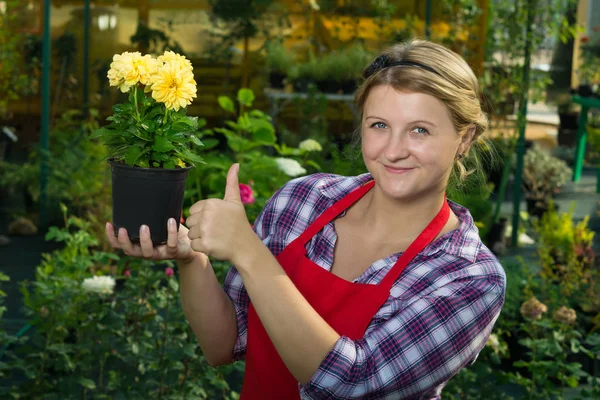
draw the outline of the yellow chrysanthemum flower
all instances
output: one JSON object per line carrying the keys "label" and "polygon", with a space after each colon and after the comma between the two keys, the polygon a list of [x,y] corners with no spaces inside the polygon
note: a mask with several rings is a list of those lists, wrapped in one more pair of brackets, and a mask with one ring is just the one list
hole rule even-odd
{"label": "yellow chrysanthemum flower", "polygon": [[176,61],[183,68],[188,68],[193,71],[193,68],[191,62],[186,57],[176,53],[172,51],[166,51],[163,55],[158,57],[158,60],[164,63],[171,61]]}
{"label": "yellow chrysanthemum flower", "polygon": [[117,86],[124,93],[139,82],[145,85],[149,84],[152,76],[156,73],[161,63],[150,55],[143,56],[138,52],[123,52],[125,53],[114,55],[108,74],[109,82],[111,86]]}
{"label": "yellow chrysanthemum flower", "polygon": [[192,70],[187,68],[181,68],[181,63],[176,60],[171,60],[164,63],[164,64],[151,79],[152,89],[152,96],[156,101],[164,103],[168,109],[177,111],[181,108],[184,108],[191,103],[192,99],[196,97],[196,93],[197,89]]}

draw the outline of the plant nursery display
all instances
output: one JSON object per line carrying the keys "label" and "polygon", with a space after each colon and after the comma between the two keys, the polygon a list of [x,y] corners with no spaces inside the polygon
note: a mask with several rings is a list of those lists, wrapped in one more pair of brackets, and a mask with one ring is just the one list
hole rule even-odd
{"label": "plant nursery display", "polygon": [[113,105],[113,115],[107,118],[110,124],[97,130],[91,137],[101,139],[108,149],[108,159],[112,172],[113,204],[113,220],[116,234],[121,227],[126,228],[131,241],[139,240],[139,230],[142,225],[149,226],[154,244],[165,243],[167,236],[167,222],[170,217],[179,222],[184,196],[185,182],[190,168],[204,160],[192,151],[192,146],[203,146],[196,134],[205,124],[204,120],[185,115],[188,107],[196,96],[196,85],[191,62],[181,55],[167,50],[163,55],[156,57],[135,52],[125,52],[114,56],[108,72],[109,83],[129,95],[126,103]]}

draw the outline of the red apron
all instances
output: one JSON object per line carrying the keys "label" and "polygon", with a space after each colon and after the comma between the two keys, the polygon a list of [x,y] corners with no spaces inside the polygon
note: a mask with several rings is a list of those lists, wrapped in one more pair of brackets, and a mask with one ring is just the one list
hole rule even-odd
{"label": "red apron", "polygon": [[[409,262],[435,238],[448,221],[450,210],[446,200],[437,215],[410,246],[401,255],[396,263],[379,284],[375,285],[349,282],[327,271],[307,258],[305,246],[322,228],[357,201],[374,186],[374,181],[370,181],[340,200],[327,210],[295,240],[286,247],[277,257],[280,264],[300,292],[327,323],[339,334],[354,340],[362,338],[371,320],[388,298],[391,288]],[[288,370],[266,332],[252,304],[250,303],[248,315],[248,332],[245,375],[241,396],[241,400],[287,400],[300,398],[297,380]]]}

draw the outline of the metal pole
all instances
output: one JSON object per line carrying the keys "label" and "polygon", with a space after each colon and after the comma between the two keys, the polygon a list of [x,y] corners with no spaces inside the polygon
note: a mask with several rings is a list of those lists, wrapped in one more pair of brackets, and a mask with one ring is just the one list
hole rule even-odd
{"label": "metal pole", "polygon": [[426,5],[426,10],[425,27],[425,31],[426,39],[430,40],[431,38],[431,18],[432,0],[427,0]]}
{"label": "metal pole", "polygon": [[41,148],[40,179],[40,230],[43,231],[47,228],[48,219],[47,210],[48,212],[47,186],[49,171],[48,162],[49,140],[50,102],[50,73],[51,51],[51,34],[50,30],[51,0],[44,0],[43,21],[42,75],[41,90],[41,138],[40,142]]}
{"label": "metal pole", "polygon": [[517,125],[519,130],[519,135],[517,143],[517,165],[515,175],[515,185],[514,190],[512,232],[511,243],[513,247],[518,247],[518,231],[520,219],[520,209],[522,185],[522,176],[524,160],[525,146],[525,134],[527,123],[527,112],[528,92],[530,85],[531,51],[533,31],[532,30],[535,16],[535,12],[537,0],[528,0],[526,9],[527,14],[527,18],[523,72],[519,106],[518,121]]}
{"label": "metal pole", "polygon": [[89,53],[90,31],[90,0],[85,0],[84,7],[84,26],[83,49],[83,118],[87,119],[89,108]]}

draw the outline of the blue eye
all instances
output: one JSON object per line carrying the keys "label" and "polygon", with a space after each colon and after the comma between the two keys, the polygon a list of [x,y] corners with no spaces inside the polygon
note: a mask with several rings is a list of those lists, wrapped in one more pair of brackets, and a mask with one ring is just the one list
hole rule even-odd
{"label": "blue eye", "polygon": [[376,122],[372,124],[371,123],[371,128],[385,129],[388,126],[384,123],[379,121],[380,122]]}
{"label": "blue eye", "polygon": [[428,135],[429,133],[430,132],[426,129],[421,127],[416,127],[411,131],[417,131],[415,132],[419,135]]}

